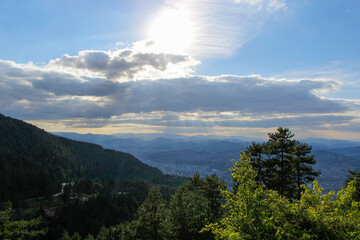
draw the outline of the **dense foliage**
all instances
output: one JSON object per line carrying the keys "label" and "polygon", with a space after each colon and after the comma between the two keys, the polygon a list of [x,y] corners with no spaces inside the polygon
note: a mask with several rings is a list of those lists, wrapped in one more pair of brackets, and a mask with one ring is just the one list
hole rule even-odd
{"label": "dense foliage", "polygon": [[[75,183],[72,187],[69,199],[65,199],[63,206],[59,207],[54,217],[50,218],[49,231],[47,235],[47,239],[58,239],[65,229],[69,234],[73,234],[77,232],[82,236],[89,234],[94,235],[98,234],[102,226],[113,226],[123,222],[132,220],[138,208],[144,201],[148,194],[150,189],[150,185],[144,182],[138,182],[124,181],[120,183],[113,180],[107,180],[99,186],[99,191],[94,192],[90,195],[83,193],[81,186],[84,182],[90,182],[87,180],[81,180],[79,185]],[[162,187],[161,190],[167,195],[172,194],[169,189]],[[88,191],[91,184],[87,184],[83,190]]]}
{"label": "dense foliage", "polygon": [[10,202],[6,204],[4,211],[0,211],[0,239],[9,240],[18,240],[37,239],[41,236],[46,235],[47,229],[42,227],[42,218],[40,217],[34,219],[28,220],[14,220],[12,212],[12,205]]}
{"label": "dense foliage", "polygon": [[355,192],[353,196],[354,200],[359,201],[360,201],[360,170],[358,169],[354,170],[348,170],[349,174],[347,176],[347,180],[346,178],[345,183],[346,185],[353,181],[354,181]]}
{"label": "dense foliage", "polygon": [[313,184],[313,192],[304,186],[299,201],[293,202],[282,196],[276,191],[266,189],[263,185],[258,184],[256,180],[256,171],[252,168],[250,157],[244,153],[233,169],[233,177],[238,183],[236,192],[228,191],[222,191],[226,201],[225,207],[229,210],[226,216],[218,223],[208,225],[205,230],[211,231],[216,235],[216,239],[330,239],[360,239],[360,203],[354,200],[353,197],[355,190],[354,181],[350,182],[347,187],[337,193],[335,201],[334,199],[334,192],[324,195],[321,194],[321,189],[315,180]]}
{"label": "dense foliage", "polygon": [[113,227],[103,228],[95,238],[99,240],[105,239],[116,240],[161,240],[210,240],[214,239],[214,235],[209,232],[200,232],[208,223],[214,223],[218,221],[224,216],[225,212],[220,203],[222,197],[219,189],[225,189],[227,185],[215,175],[208,176],[204,179],[200,179],[199,175],[195,174],[188,182],[178,189],[171,199],[169,203],[163,199],[162,195],[157,187],[152,188],[147,198],[139,208],[133,221],[120,224]]}

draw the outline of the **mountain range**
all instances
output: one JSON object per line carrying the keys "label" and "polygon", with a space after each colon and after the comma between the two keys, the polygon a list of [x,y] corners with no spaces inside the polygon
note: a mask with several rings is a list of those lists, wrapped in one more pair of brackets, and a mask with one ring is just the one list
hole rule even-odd
{"label": "mountain range", "polygon": [[[230,138],[224,139],[213,139],[205,136],[199,137],[188,137],[171,135],[169,139],[164,137],[150,138],[148,133],[144,139],[142,135],[132,134],[130,138],[125,138],[129,136],[109,135],[81,134],[72,133],[54,133],[54,134],[67,137],[78,140],[87,141],[99,144],[105,148],[119,150],[131,153],[145,163],[160,169],[165,173],[174,174],[182,176],[191,176],[197,171],[203,176],[211,174],[216,174],[225,180],[228,185],[232,184],[231,175],[229,169],[232,165],[231,159],[238,159],[241,151],[244,151],[251,142],[246,140]],[[300,140],[307,143],[313,147],[312,153],[317,161],[317,163],[314,168],[321,171],[321,175],[318,178],[320,184],[327,192],[331,190],[339,190],[343,185],[349,170],[360,168],[360,142],[353,141],[312,138]]]}

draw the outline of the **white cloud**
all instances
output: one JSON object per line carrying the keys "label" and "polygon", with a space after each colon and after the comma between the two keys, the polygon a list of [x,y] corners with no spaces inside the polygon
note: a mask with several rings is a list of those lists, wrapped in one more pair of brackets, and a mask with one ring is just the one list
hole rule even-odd
{"label": "white cloud", "polygon": [[[91,77],[103,77],[109,80],[118,81],[127,81],[135,79],[157,76],[180,76],[191,72],[198,62],[186,55],[179,55],[163,53],[139,52],[133,49],[122,49],[124,50],[110,51],[91,51],[93,50],[81,51],[77,56],[70,56],[66,54],[59,58],[50,61],[47,67],[56,71],[62,71],[78,75],[83,75]],[[177,72],[172,71],[176,66]]]}
{"label": "white cloud", "polygon": [[360,77],[359,64],[353,64],[345,62],[338,61],[334,61],[326,65],[314,66],[310,68],[297,69],[288,71],[284,73],[273,76],[276,78],[296,79],[300,78],[304,78],[315,79],[319,81],[324,80],[324,81],[331,80],[336,81],[339,83],[332,91],[324,92],[320,92],[321,96],[324,96],[328,98],[341,98],[344,96],[349,99],[353,99],[354,101],[359,98],[360,86]]}
{"label": "white cloud", "polygon": [[257,10],[259,11],[265,9],[268,11],[276,11],[282,8],[285,8],[286,6],[285,1],[283,0],[235,0],[236,3],[238,3],[250,5],[256,7]]}
{"label": "white cloud", "polygon": [[200,57],[219,57],[231,55],[237,49],[256,36],[260,31],[265,22],[274,14],[286,8],[285,1],[277,0],[209,0],[200,0],[196,1],[186,0],[166,0],[164,8],[173,9],[180,9],[188,13],[194,33],[194,41],[192,45],[187,51],[191,56]]}

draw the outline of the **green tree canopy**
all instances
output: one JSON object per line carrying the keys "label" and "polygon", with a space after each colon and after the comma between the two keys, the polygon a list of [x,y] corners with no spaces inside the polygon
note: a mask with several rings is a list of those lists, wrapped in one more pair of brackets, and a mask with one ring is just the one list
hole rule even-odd
{"label": "green tree canopy", "polygon": [[314,155],[310,155],[312,148],[305,143],[300,143],[299,141],[295,141],[294,147],[292,153],[292,157],[291,161],[294,172],[296,190],[296,198],[300,200],[302,188],[302,184],[306,184],[315,180],[315,177],[320,175],[320,171],[315,171],[312,167],[316,162]]}
{"label": "green tree canopy", "polygon": [[275,133],[268,133],[269,139],[267,142],[262,144],[253,142],[247,149],[246,152],[250,155],[253,168],[257,172],[256,180],[261,184],[265,185],[266,188],[278,191],[278,193],[291,199],[300,199],[301,185],[312,182],[320,173],[316,171],[312,167],[316,162],[314,155],[311,155],[311,151],[312,147],[306,144],[293,139],[294,135],[288,128],[279,127]]}
{"label": "green tree canopy", "polygon": [[352,181],[355,181],[354,188],[355,186],[355,191],[354,196],[353,196],[356,201],[360,201],[360,170],[358,169],[354,170],[348,170],[349,174],[348,174],[346,179],[345,181],[345,185]]}
{"label": "green tree canopy", "polygon": [[229,210],[228,214],[220,222],[208,225],[203,231],[211,231],[216,235],[216,239],[230,239],[234,240],[243,239],[354,239],[360,239],[360,218],[359,203],[352,198],[355,192],[354,181],[350,182],[347,187],[338,192],[334,201],[334,192],[324,195],[320,194],[322,189],[318,186],[317,180],[313,182],[313,191],[303,186],[300,200],[293,202],[282,196],[276,191],[267,189],[256,181],[256,172],[252,167],[249,155],[243,153],[240,159],[232,170],[233,177],[238,183],[238,187],[236,192],[226,190],[222,191],[226,201],[224,207]]}
{"label": "green tree canopy", "polygon": [[42,217],[37,218],[29,220],[12,220],[12,204],[8,201],[4,210],[0,212],[0,239],[9,240],[18,240],[37,239],[42,236],[46,234],[47,229],[41,227],[42,221]]}
{"label": "green tree canopy", "polygon": [[171,199],[170,206],[172,229],[171,231],[174,235],[174,239],[189,240],[199,239],[200,240],[213,239],[213,235],[206,232],[200,233],[199,231],[207,224],[216,222],[223,216],[224,212],[220,202],[222,198],[220,189],[226,189],[226,184],[214,174],[201,179],[199,173],[195,173],[193,177],[190,177],[188,182],[178,189]]}
{"label": "green tree canopy", "polygon": [[170,230],[169,214],[166,202],[163,198],[158,187],[154,186],[150,191],[148,196],[143,203],[139,208],[136,215],[136,239],[140,239],[147,240],[149,239],[154,240],[158,240],[171,239],[170,236],[171,235]]}

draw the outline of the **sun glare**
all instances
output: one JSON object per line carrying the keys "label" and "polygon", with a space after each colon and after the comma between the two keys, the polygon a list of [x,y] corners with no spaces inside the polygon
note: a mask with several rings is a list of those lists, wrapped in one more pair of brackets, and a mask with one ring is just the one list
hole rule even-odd
{"label": "sun glare", "polygon": [[185,53],[190,46],[193,40],[193,33],[190,19],[188,15],[185,11],[181,10],[171,10],[169,9],[162,12],[158,18],[154,21],[149,30],[149,37],[151,41],[153,41],[152,49],[156,51],[162,52],[181,53]]}

